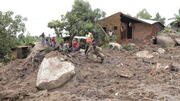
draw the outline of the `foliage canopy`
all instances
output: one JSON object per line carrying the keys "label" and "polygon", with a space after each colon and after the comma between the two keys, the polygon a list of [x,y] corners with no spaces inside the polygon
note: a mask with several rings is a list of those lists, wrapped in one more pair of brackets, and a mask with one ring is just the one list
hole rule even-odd
{"label": "foliage canopy", "polygon": [[0,58],[4,58],[5,55],[11,51],[11,48],[14,48],[16,44],[16,35],[19,33],[24,33],[25,29],[25,25],[24,22],[26,19],[19,15],[13,15],[15,14],[11,11],[4,12],[0,11]]}

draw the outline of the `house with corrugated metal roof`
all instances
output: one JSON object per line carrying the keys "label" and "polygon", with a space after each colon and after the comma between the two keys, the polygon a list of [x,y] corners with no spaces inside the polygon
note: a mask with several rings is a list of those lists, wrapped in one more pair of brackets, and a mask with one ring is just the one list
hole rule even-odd
{"label": "house with corrugated metal roof", "polygon": [[120,12],[117,13],[110,16],[100,20],[99,23],[106,33],[113,32],[116,36],[117,42],[119,43],[128,42],[132,40],[140,41],[146,39],[150,38],[155,35],[165,27],[164,25],[159,22],[155,21],[151,21],[142,19],[140,19],[124,14]]}

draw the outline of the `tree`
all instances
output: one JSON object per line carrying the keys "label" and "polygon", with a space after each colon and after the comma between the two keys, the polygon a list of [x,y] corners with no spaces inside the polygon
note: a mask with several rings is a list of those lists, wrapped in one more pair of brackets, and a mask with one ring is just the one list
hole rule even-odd
{"label": "tree", "polygon": [[174,17],[169,19],[169,20],[173,20],[171,23],[171,25],[178,25],[179,24],[180,26],[180,8],[178,11],[178,14],[174,14]]}
{"label": "tree", "polygon": [[5,55],[11,51],[11,48],[15,47],[16,43],[16,34],[18,33],[22,34],[20,33],[24,33],[25,29],[25,25],[23,21],[27,20],[26,19],[19,15],[14,16],[14,13],[12,11],[2,12],[0,10],[0,57],[1,59],[4,58]]}
{"label": "tree", "polygon": [[25,37],[24,33],[18,35],[17,40],[16,38],[17,42],[17,45],[23,46],[28,45],[31,43],[34,43],[37,39],[37,37],[33,36],[31,36],[31,35],[28,31]]}
{"label": "tree", "polygon": [[165,17],[161,17],[159,13],[156,13],[156,15],[152,20],[158,21],[162,23],[162,24],[166,24],[165,23],[166,18]]}
{"label": "tree", "polygon": [[145,9],[141,10],[140,12],[138,12],[137,16],[138,18],[147,19],[148,20],[152,18],[152,17],[149,12]]}
{"label": "tree", "polygon": [[[72,10],[66,13],[59,22],[62,24],[60,25],[64,25],[63,28],[67,31],[68,31],[71,38],[71,39],[76,35],[84,35],[85,33],[85,31],[89,31],[93,32],[97,34],[96,32],[99,32],[95,30],[96,25],[97,21],[101,18],[105,16],[105,12],[99,9],[96,9],[92,10],[91,5],[90,6],[89,2],[81,0],[75,0],[73,5],[72,6]],[[59,26],[57,27],[60,29],[63,27]]]}
{"label": "tree", "polygon": [[49,21],[48,26],[49,28],[54,29],[55,33],[58,37],[61,36],[62,38],[62,32],[65,27],[65,22],[62,22],[58,20],[54,20],[50,22]]}

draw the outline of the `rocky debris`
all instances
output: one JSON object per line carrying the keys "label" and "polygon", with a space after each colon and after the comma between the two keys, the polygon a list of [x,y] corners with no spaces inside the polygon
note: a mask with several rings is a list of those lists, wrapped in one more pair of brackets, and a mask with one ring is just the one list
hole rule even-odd
{"label": "rocky debris", "polygon": [[153,75],[159,72],[164,71],[168,71],[166,70],[170,71],[179,72],[180,70],[180,64],[176,63],[171,63],[167,65],[166,66],[160,63],[157,63],[156,66],[153,67],[151,73],[149,74]]}
{"label": "rocky debris", "polygon": [[3,65],[3,63],[0,63],[0,67],[4,66]]}
{"label": "rocky debris", "polygon": [[[48,91],[49,90],[37,90],[36,87],[37,74],[39,65],[37,66],[32,65],[32,62],[30,62],[26,65],[21,67],[22,63],[24,63],[25,59],[21,60],[17,60],[7,65],[0,68],[0,92],[2,91],[5,93],[2,93],[3,99],[0,98],[0,101],[17,101],[122,101],[143,100],[141,101],[151,100],[155,101],[160,100],[179,101],[180,99],[179,94],[180,90],[179,85],[179,72],[167,69],[163,69],[171,62],[175,62],[179,63],[180,59],[179,51],[180,47],[166,48],[166,53],[158,57],[153,57],[152,59],[140,58],[136,57],[135,53],[140,50],[145,49],[151,52],[157,52],[159,46],[150,44],[137,44],[136,49],[131,51],[116,51],[109,49],[103,49],[103,51],[107,56],[104,64],[100,64],[89,59],[86,59],[85,56],[81,56],[80,52],[73,52],[68,54],[66,58],[62,56],[64,60],[62,61],[72,61],[75,65],[76,74],[70,82],[68,82],[59,88]],[[157,63],[161,63],[160,65],[163,71],[158,72],[153,76],[148,74],[151,70],[156,68],[156,62]],[[60,54],[55,53],[46,55],[46,58],[52,58]],[[159,99],[159,97],[166,97],[169,96],[178,99],[163,99]],[[20,89],[27,92],[20,92]],[[22,72],[25,76],[21,76]],[[36,54],[37,58],[40,56]],[[144,48],[138,48],[142,46]],[[13,90],[10,95],[11,90]],[[154,68],[151,67],[155,66]]]}
{"label": "rocky debris", "polygon": [[130,78],[134,76],[134,74],[130,71],[126,69],[121,68],[121,69],[115,71],[115,74],[118,76],[126,78]]}
{"label": "rocky debris", "polygon": [[150,51],[145,50],[144,51],[140,51],[136,53],[136,56],[142,58],[153,58],[153,55],[148,52]]}
{"label": "rocky debris", "polygon": [[43,60],[39,68],[38,74],[37,77],[36,86],[41,89],[49,89],[47,90],[51,89],[56,88],[63,85],[65,83],[73,77],[74,74],[75,76],[75,68],[74,64],[70,63],[72,62],[66,61],[65,60],[63,57],[59,57],[58,55],[50,55],[54,53],[52,52],[48,54],[47,55]]}
{"label": "rocky debris", "polygon": [[26,59],[25,63],[29,62],[27,61],[32,61],[33,62],[34,61],[34,57],[38,55],[37,54],[44,50],[46,48],[39,42],[35,42],[35,46],[33,47],[31,52],[27,58]]}
{"label": "rocky debris", "polygon": [[180,45],[180,38],[176,38],[174,39],[177,45]]}
{"label": "rocky debris", "polygon": [[122,49],[122,47],[119,43],[111,42],[110,41],[109,46],[113,48],[110,48],[114,50],[118,50]]}
{"label": "rocky debris", "polygon": [[161,45],[163,47],[174,47],[176,43],[174,41],[170,36],[166,35],[158,35],[157,38],[157,44]]}
{"label": "rocky debris", "polygon": [[85,54],[85,50],[84,49],[80,49],[79,51],[82,56],[86,55]]}
{"label": "rocky debris", "polygon": [[155,56],[159,56],[159,53],[157,52],[153,52],[152,55]]}
{"label": "rocky debris", "polygon": [[134,47],[135,47],[137,46],[133,43],[129,43],[128,45]]}
{"label": "rocky debris", "polygon": [[164,54],[165,53],[165,49],[161,48],[158,48],[157,52],[160,54]]}
{"label": "rocky debris", "polygon": [[[23,99],[25,97],[28,96],[28,95],[26,91],[6,90],[6,91],[0,91],[0,99],[2,101],[2,100],[11,99],[10,101],[17,101],[17,100]],[[8,101],[9,101],[9,100]]]}
{"label": "rocky debris", "polygon": [[180,71],[180,64],[176,63],[171,63],[165,67],[166,70],[178,72]]}

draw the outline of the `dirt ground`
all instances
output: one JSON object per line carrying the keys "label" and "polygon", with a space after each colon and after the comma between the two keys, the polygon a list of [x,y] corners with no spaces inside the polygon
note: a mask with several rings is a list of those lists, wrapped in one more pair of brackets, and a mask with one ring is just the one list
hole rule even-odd
{"label": "dirt ground", "polygon": [[147,44],[136,45],[136,49],[129,51],[123,50],[119,51],[115,50],[105,49],[103,51],[106,56],[106,58],[103,64],[100,64],[98,59],[96,60],[86,59],[86,57],[78,52],[69,54],[69,61],[71,61],[75,64],[76,68],[76,75],[68,82],[61,87],[49,91],[43,90],[38,90],[35,86],[36,78],[38,70],[38,67],[41,62],[43,58],[43,54],[40,59],[36,61],[29,61],[28,63],[24,63],[25,59],[23,60],[16,60],[3,67],[0,68],[0,101],[180,101],[180,72],[166,70],[162,70],[154,71],[157,63],[159,63],[164,66],[166,66],[172,62],[180,63],[180,48],[179,46],[172,48],[167,48],[165,53],[150,59],[139,58],[135,56],[135,53],[142,50],[147,50],[150,52],[156,52],[159,46]]}

